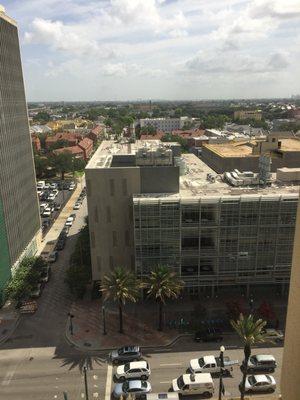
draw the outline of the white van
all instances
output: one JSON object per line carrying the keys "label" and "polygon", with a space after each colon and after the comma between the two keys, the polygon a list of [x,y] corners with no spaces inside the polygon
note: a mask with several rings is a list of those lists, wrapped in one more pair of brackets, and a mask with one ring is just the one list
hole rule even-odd
{"label": "white van", "polygon": [[208,397],[214,394],[214,385],[212,377],[210,373],[196,373],[194,374],[184,374],[177,378],[172,381],[172,388],[174,392],[185,395],[191,395],[202,394]]}

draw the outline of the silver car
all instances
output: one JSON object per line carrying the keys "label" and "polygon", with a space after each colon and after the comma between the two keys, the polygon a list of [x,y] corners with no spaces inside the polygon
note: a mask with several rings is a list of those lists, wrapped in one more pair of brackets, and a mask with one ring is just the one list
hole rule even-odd
{"label": "silver car", "polygon": [[136,399],[139,395],[151,392],[151,386],[149,382],[147,381],[138,380],[134,380],[132,381],[125,381],[124,383],[120,383],[116,384],[113,393],[113,397],[117,399],[119,399],[122,395],[122,397],[126,397],[130,394],[134,395]]}
{"label": "silver car", "polygon": [[273,376],[269,375],[250,375],[246,377],[245,388],[245,392],[271,392],[275,391],[276,387],[276,382]]}
{"label": "silver car", "polygon": [[116,371],[115,376],[118,380],[120,380],[124,381],[131,378],[138,378],[142,380],[146,380],[150,375],[151,371],[148,362],[144,361],[137,361],[135,362],[130,362],[123,365],[118,366]]}

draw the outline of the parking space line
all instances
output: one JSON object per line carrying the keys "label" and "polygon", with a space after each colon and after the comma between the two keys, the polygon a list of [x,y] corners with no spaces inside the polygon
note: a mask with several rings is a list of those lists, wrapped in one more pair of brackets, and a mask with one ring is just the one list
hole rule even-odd
{"label": "parking space line", "polygon": [[111,396],[111,392],[112,378],[112,373],[113,369],[111,364],[108,364],[107,373],[106,385],[105,396],[105,400],[110,400]]}
{"label": "parking space line", "polygon": [[171,382],[169,381],[161,381],[160,384],[169,384]]}
{"label": "parking space line", "polygon": [[160,366],[180,366],[183,364],[181,363],[169,363],[165,364],[160,364]]}

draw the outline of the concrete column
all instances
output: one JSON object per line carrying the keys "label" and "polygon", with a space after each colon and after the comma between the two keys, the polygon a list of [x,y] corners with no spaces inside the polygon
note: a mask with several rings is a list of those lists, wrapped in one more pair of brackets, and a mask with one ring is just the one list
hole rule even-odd
{"label": "concrete column", "polygon": [[290,285],[289,297],[284,346],[283,361],[281,377],[281,392],[283,400],[300,400],[300,394],[299,375],[300,367],[300,286],[300,211],[299,200],[297,214],[293,256]]}

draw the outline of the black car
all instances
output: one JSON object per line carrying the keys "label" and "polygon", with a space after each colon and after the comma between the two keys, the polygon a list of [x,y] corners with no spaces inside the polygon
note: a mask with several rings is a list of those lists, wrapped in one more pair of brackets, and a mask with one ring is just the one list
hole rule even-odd
{"label": "black car", "polygon": [[57,250],[59,251],[64,249],[65,245],[65,239],[62,239],[58,240],[58,241],[56,245],[56,250]]}
{"label": "black car", "polygon": [[221,342],[223,339],[222,333],[219,329],[213,328],[209,328],[199,331],[196,332],[194,338],[196,342],[201,342],[199,341],[206,342]]}

